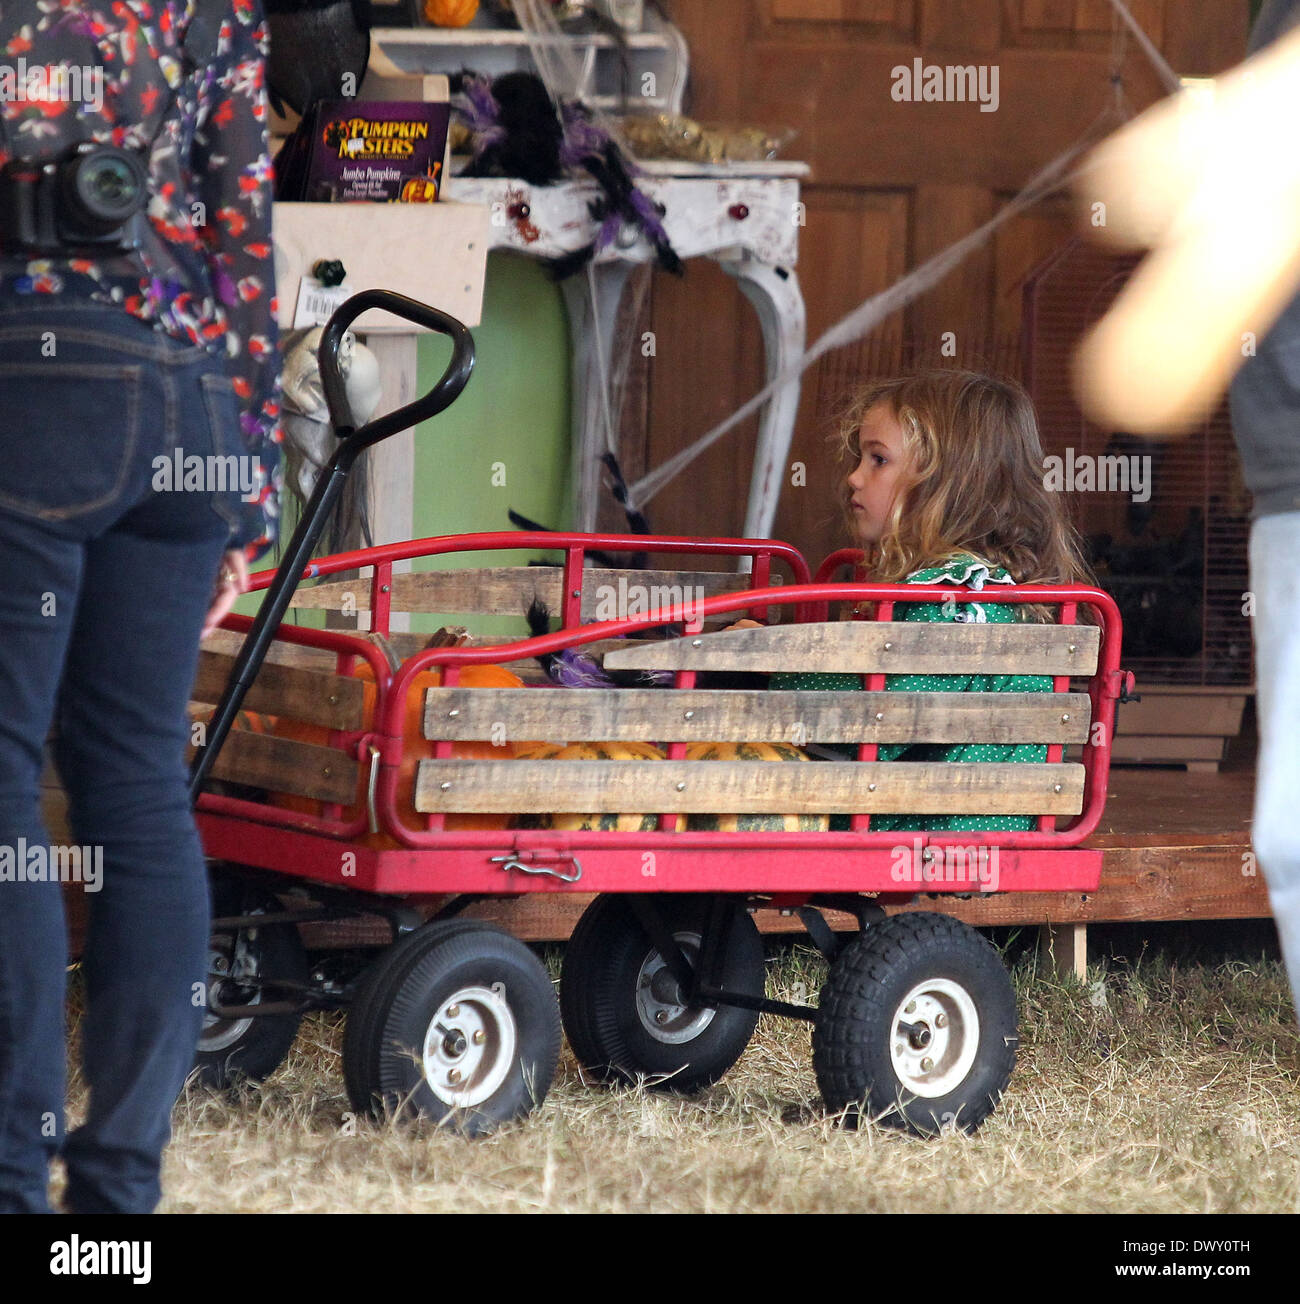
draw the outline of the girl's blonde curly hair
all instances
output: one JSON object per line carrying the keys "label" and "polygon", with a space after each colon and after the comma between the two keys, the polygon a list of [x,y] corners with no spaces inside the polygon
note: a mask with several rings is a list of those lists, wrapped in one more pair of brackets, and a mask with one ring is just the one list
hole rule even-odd
{"label": "girl's blonde curly hair", "polygon": [[[897,378],[866,382],[852,394],[832,438],[850,468],[860,460],[859,432],[865,414],[878,403],[888,403],[902,430],[906,461],[888,521],[877,544],[866,548],[865,563],[873,581],[899,583],[916,570],[940,564],[960,554],[971,554],[991,567],[1001,566],[1020,584],[1093,583],[1078,535],[1068,519],[1063,499],[1044,487],[1044,458],[1031,399],[1018,384],[963,370],[932,369]],[[852,491],[846,487],[843,497],[846,521],[851,519],[848,503]]]}

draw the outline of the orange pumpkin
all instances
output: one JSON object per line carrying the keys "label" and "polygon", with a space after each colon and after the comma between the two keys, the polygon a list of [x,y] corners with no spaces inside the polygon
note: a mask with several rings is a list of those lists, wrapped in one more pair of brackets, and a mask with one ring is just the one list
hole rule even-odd
{"label": "orange pumpkin", "polygon": [[[261,734],[272,733],[277,723],[276,717],[262,713],[240,709],[231,728]],[[205,724],[209,723],[215,713],[215,707],[202,707],[192,706],[189,713],[192,724],[201,722]]]}
{"label": "orange pumpkin", "polygon": [[[411,817],[400,820],[405,827],[418,831],[426,829],[424,816],[414,813],[414,789],[420,761],[434,757],[436,743],[423,736],[426,689],[441,686],[443,673],[437,668],[417,673],[408,686],[403,728],[404,748],[397,779],[396,805],[400,815],[410,811]],[[523,679],[497,664],[461,666],[459,687],[524,687]],[[469,741],[452,744],[452,757],[471,759],[514,759],[518,743],[495,746],[488,742]],[[276,723],[275,736],[328,746],[330,731],[321,726],[286,720]],[[511,816],[505,814],[449,813],[443,826],[448,829],[506,828]],[[322,812],[322,802],[287,794],[276,794],[271,801],[282,808],[319,816]],[[373,720],[376,697],[373,672],[367,662],[360,662],[352,674],[365,682],[364,719]],[[359,773],[356,801],[342,812],[345,819],[354,819],[364,807],[369,778],[368,766],[363,765]],[[366,835],[365,844],[377,848],[393,848],[401,844],[383,832]]]}
{"label": "orange pumpkin", "polygon": [[[426,827],[424,815],[414,814],[414,790],[420,761],[434,757],[436,743],[423,736],[426,689],[442,685],[442,671],[435,669],[418,673],[409,686],[403,735],[405,742],[396,791],[396,805],[399,813],[412,812],[412,818],[400,820],[405,827],[421,831]],[[525,684],[518,676],[498,664],[461,666],[458,686],[471,687],[521,688]],[[518,744],[497,746],[484,740],[453,743],[450,756],[460,759],[514,759]],[[444,828],[448,830],[506,828],[511,817],[507,814],[460,812],[445,816]],[[395,840],[383,833],[369,835],[368,845],[397,846]]]}
{"label": "orange pumpkin", "polygon": [[[413,203],[424,203],[435,202],[438,198],[438,189],[436,177],[430,176],[419,176],[410,178],[403,184],[399,197],[400,202]],[[441,167],[440,163],[434,166]]]}
{"label": "orange pumpkin", "polygon": [[479,9],[479,0],[425,0],[423,10],[426,21],[436,26],[456,28],[465,26],[472,21]]}

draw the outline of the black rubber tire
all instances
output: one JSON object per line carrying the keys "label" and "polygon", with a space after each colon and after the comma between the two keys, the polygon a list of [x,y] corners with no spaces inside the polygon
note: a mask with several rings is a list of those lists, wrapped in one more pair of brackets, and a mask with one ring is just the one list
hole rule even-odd
{"label": "black rubber tire", "polygon": [[[935,1135],[948,1123],[973,1133],[994,1109],[1012,1073],[1018,1042],[1016,1000],[1009,974],[994,947],[973,928],[949,917],[926,912],[893,916],[868,928],[841,951],[823,988],[813,1034],[813,1067],[827,1108],[847,1111],[846,1120],[854,1125],[863,1114],[921,1135]],[[941,1096],[923,1097],[904,1086],[890,1053],[901,1001],[921,983],[946,979],[968,994],[978,1020],[974,1058],[963,1077]]]}
{"label": "black rubber tire", "polygon": [[[195,1060],[197,1081],[215,1088],[225,1088],[240,1080],[261,1081],[274,1072],[285,1060],[300,1028],[300,1013],[215,1022],[206,1013]],[[300,983],[307,981],[310,964],[296,926],[287,922],[245,930],[241,942],[261,978],[269,980],[282,979]],[[279,911],[283,908],[274,895],[258,887],[213,873],[212,882],[212,908],[214,917]],[[213,955],[224,953],[229,959],[240,939],[234,934],[213,932],[212,947]],[[242,996],[237,986],[224,982],[227,1003],[233,1003]],[[257,993],[243,995],[243,1003],[254,1001]],[[210,985],[219,981],[218,974],[209,974]],[[272,993],[267,999],[280,999]]]}
{"label": "black rubber tire", "polygon": [[[556,992],[543,965],[527,946],[495,927],[475,921],[451,920],[431,923],[389,947],[362,980],[346,1021],[343,1053],[345,1082],[353,1108],[374,1116],[425,1117],[470,1137],[484,1135],[506,1122],[525,1116],[543,1102],[558,1066],[561,1032]],[[441,1096],[428,1079],[420,1053],[431,1025],[456,994],[477,989],[492,989],[502,984],[495,1028],[508,1024],[515,1043],[490,1062],[501,1066],[502,1078],[487,1096],[462,1106]]]}
{"label": "black rubber tire", "polygon": [[418,949],[421,953],[437,939],[446,939],[481,926],[474,920],[453,919],[430,921],[416,932],[405,935],[382,951],[362,973],[348,1009],[344,1032],[343,1065],[345,1088],[354,1105],[373,1114],[379,1111],[373,1095],[375,1070],[384,1028],[376,1012],[388,1008],[410,969],[412,949],[420,938]]}
{"label": "black rubber tire", "polygon": [[[624,896],[608,894],[598,897],[585,911],[566,945],[561,980],[561,1012],[571,1048],[582,1066],[601,1081],[644,1085],[664,1092],[691,1093],[715,1083],[736,1063],[750,1042],[759,1013],[733,1006],[718,1006],[706,1026],[684,1041],[667,1042],[654,1032],[638,1007],[638,979],[646,965],[655,963],[658,955]],[[752,917],[737,903],[730,912],[721,987],[760,998],[764,991],[763,947]],[[681,934],[703,936],[713,898],[695,895],[656,895],[653,902],[662,910],[667,927],[681,942]],[[678,1022],[684,1035],[704,1011],[699,1007],[687,1007]]]}

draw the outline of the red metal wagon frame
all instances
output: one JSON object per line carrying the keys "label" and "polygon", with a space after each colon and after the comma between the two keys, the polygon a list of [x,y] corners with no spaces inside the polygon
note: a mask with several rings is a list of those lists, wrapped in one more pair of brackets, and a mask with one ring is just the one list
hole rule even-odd
{"label": "red metal wagon frame", "polygon": [[[438,537],[344,553],[311,563],[303,578],[316,578],[370,566],[372,626],[379,633],[389,632],[393,565],[402,560],[459,553],[540,548],[564,552],[562,628],[548,635],[489,646],[428,649],[408,659],[394,675],[376,646],[358,634],[281,625],[277,638],[334,652],[342,675],[363,657],[374,672],[378,695],[369,731],[331,735],[331,743],[372,766],[371,811],[348,822],[339,806],[318,817],[206,792],[198,802],[198,821],[207,855],[220,860],[271,870],[336,888],[403,896],[513,896],[527,892],[704,893],[760,896],[787,907],[831,894],[872,893],[877,904],[902,903],[916,896],[916,886],[900,888],[895,851],[902,839],[919,848],[997,846],[1001,866],[995,891],[1093,891],[1099,882],[1102,852],[1079,845],[1096,829],[1104,806],[1116,704],[1131,686],[1132,676],[1119,669],[1121,623],[1116,603],[1102,590],[1082,585],[1006,586],[976,591],[947,585],[887,585],[827,580],[837,567],[859,556],[848,550],[828,556],[813,582],[798,550],[777,541],[628,535],[501,532]],[[1093,725],[1083,749],[1083,811],[1058,830],[1055,816],[1041,816],[1037,830],[945,833],[871,831],[869,815],[853,815],[850,831],[672,831],[665,815],[658,831],[444,830],[442,814],[427,815],[427,829],[411,830],[397,817],[396,794],[408,690],[420,672],[440,667],[444,687],[455,687],[462,666],[521,660],[696,617],[747,612],[760,619],[771,607],[794,606],[796,621],[826,619],[830,602],[875,602],[875,619],[890,620],[895,602],[987,601],[995,594],[997,602],[1057,605],[1059,624],[1075,624],[1080,606],[1088,606],[1100,631],[1099,665],[1088,683]],[[641,618],[581,624],[581,572],[592,549],[749,558],[749,583],[765,584],[777,559],[790,565],[796,584],[758,587],[705,599],[690,611],[663,608]],[[358,840],[377,827],[402,845],[378,850]],[[938,880],[924,884],[925,892],[970,891]],[[695,671],[678,671],[673,686],[694,687]],[[246,632],[252,620],[231,615],[224,626]],[[883,690],[885,675],[864,676],[864,688]],[[858,760],[875,760],[876,744],[861,744]],[[452,742],[436,741],[434,758],[451,756]],[[668,742],[668,759],[684,755],[685,743]],[[1069,691],[1069,676],[1054,677],[1054,692]],[[653,878],[644,871],[645,851],[655,852]],[[254,590],[268,586],[272,571],[253,577]],[[1062,745],[1052,743],[1046,760],[1061,761]]]}

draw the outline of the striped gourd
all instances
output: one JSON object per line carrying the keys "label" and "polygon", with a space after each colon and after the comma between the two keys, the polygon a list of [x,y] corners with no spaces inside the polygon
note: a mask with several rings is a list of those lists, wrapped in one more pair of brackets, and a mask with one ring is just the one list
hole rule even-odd
{"label": "striped gourd", "polygon": [[[599,830],[612,831],[655,831],[658,827],[658,816],[653,813],[561,813],[519,816],[517,827],[535,827],[569,831]],[[601,760],[659,760],[664,758],[663,750],[650,743],[635,741],[620,742],[581,742],[567,745],[541,744],[527,757],[521,755],[520,759]],[[677,827],[682,828],[684,821],[678,816]]]}
{"label": "striped gourd", "polygon": [[[689,816],[686,827],[690,830],[751,831],[766,830],[816,831],[829,829],[829,816],[818,814],[768,814],[764,813],[724,814],[695,813]],[[687,759],[694,761],[718,760],[735,761],[810,761],[810,757],[798,747],[787,742],[691,743],[686,750]]]}

